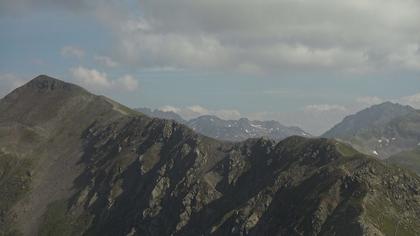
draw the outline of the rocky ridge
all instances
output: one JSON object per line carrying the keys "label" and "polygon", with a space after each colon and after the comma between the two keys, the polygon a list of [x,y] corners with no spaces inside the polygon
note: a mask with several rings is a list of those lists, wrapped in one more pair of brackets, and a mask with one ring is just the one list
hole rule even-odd
{"label": "rocky ridge", "polygon": [[[420,231],[420,178],[411,173],[359,153],[349,146],[333,140],[317,138],[311,139],[294,136],[278,142],[262,138],[235,143],[220,141],[200,135],[183,125],[173,121],[149,118],[103,97],[93,95],[72,85],[42,75],[0,100],[0,158],[0,191],[9,193],[0,197],[0,234],[49,235],[277,235],[395,235],[418,235]],[[47,85],[39,90],[38,83]]]}

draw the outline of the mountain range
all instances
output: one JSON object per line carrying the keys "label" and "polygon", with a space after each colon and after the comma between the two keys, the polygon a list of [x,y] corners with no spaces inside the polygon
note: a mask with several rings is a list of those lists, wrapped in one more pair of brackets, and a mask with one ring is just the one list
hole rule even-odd
{"label": "mountain range", "polygon": [[184,120],[181,116],[174,112],[170,111],[152,110],[148,108],[139,108],[135,110],[151,117],[173,120],[186,125],[195,131],[206,136],[227,141],[243,141],[250,138],[256,138],[263,137],[279,141],[285,138],[296,135],[306,137],[311,137],[311,135],[298,127],[288,127],[283,125],[276,121],[266,121],[250,120],[246,118],[242,118],[238,120],[225,120],[213,115],[205,115],[189,120]]}
{"label": "mountain range", "polygon": [[334,138],[349,143],[358,150],[367,154],[376,156],[383,159],[403,151],[414,149],[420,145],[420,111],[408,106],[404,106],[396,103],[386,102],[381,104],[372,106],[352,115],[345,117],[341,122],[325,133],[321,137]]}
{"label": "mountain range", "polygon": [[175,121],[148,117],[102,96],[94,95],[75,85],[43,75],[37,77],[0,100],[0,235],[420,235],[420,177],[411,172],[358,152],[348,145],[332,139],[293,136],[279,141],[262,138],[254,138],[239,142],[220,141],[197,133],[186,126]]}

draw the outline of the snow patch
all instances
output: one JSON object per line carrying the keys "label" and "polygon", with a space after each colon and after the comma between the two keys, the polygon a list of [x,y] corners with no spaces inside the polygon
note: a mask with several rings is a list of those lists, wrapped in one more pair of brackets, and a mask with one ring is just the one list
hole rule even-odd
{"label": "snow patch", "polygon": [[262,127],[263,126],[259,125],[250,124],[252,127],[261,129]]}
{"label": "snow patch", "polygon": [[375,149],[373,152],[374,155],[378,155],[378,153]]}

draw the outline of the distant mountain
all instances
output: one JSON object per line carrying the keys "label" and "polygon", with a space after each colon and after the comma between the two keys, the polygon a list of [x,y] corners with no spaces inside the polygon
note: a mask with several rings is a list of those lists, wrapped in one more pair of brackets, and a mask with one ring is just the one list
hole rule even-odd
{"label": "distant mountain", "polygon": [[345,117],[344,120],[325,133],[322,137],[331,138],[335,138],[350,143],[358,150],[382,158],[386,158],[399,152],[415,148],[420,142],[420,112],[409,106],[404,106],[396,103],[386,102],[363,110],[353,115]]}
{"label": "distant mountain", "polygon": [[275,140],[280,140],[294,135],[306,137],[311,137],[311,135],[297,127],[287,127],[282,125],[276,121],[252,121],[245,118],[242,118],[238,120],[224,120],[214,116],[206,115],[188,121],[186,124],[188,126],[197,132],[217,139],[231,141],[242,141],[251,138],[256,138],[263,137]]}
{"label": "distant mountain", "polygon": [[415,149],[398,153],[394,155],[393,155],[387,159],[388,162],[393,163],[411,170],[415,172],[419,175],[420,175],[420,146],[416,148]]}
{"label": "distant mountain", "polygon": [[333,140],[318,138],[291,137],[278,142],[260,138],[235,143],[216,140],[196,133],[187,127],[174,121],[147,117],[105,97],[91,94],[77,86],[45,76],[39,76],[0,100],[0,235],[190,235],[396,235],[420,235],[420,177],[359,153],[349,146]]}
{"label": "distant mountain", "polygon": [[275,140],[280,140],[294,135],[306,137],[311,137],[311,135],[298,127],[288,127],[283,125],[276,121],[260,121],[256,120],[252,121],[246,118],[242,118],[238,120],[225,120],[213,115],[204,115],[187,121],[182,119],[179,115],[174,112],[166,112],[158,110],[159,109],[152,110],[148,108],[140,108],[136,110],[151,117],[154,117],[164,119],[173,120],[186,125],[195,131],[206,136],[221,140],[232,141],[243,141],[250,138],[256,138],[263,137]]}
{"label": "distant mountain", "polygon": [[172,120],[183,124],[187,122],[181,117],[181,116],[174,112],[170,111],[164,111],[157,109],[151,110],[153,109],[147,108],[137,108],[135,110],[140,112],[150,117],[163,119]]}

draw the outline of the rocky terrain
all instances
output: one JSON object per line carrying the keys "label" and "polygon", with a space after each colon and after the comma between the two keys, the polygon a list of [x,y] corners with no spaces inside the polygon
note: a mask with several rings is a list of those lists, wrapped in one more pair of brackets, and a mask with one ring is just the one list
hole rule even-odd
{"label": "rocky terrain", "polygon": [[322,137],[333,138],[350,144],[358,150],[367,154],[376,156],[383,159],[400,152],[410,150],[420,146],[420,112],[409,106],[405,106],[395,103],[388,102],[372,106],[353,115],[348,116],[341,122],[325,133]]}
{"label": "rocky terrain", "polygon": [[206,136],[221,140],[230,141],[243,141],[250,138],[260,138],[262,137],[278,141],[294,135],[305,137],[311,137],[311,135],[298,127],[291,127],[285,126],[276,121],[266,121],[250,120],[246,118],[242,118],[238,120],[225,120],[213,115],[204,115],[187,121],[183,119],[177,114],[175,112],[167,111],[161,111],[157,109],[153,110],[146,108],[140,108],[136,110],[151,117],[174,120],[187,126],[197,132]]}
{"label": "rocky terrain", "polygon": [[278,142],[263,138],[253,139],[235,143],[219,141],[196,133],[191,129],[174,121],[147,117],[101,96],[92,95],[80,87],[45,76],[39,76],[0,100],[0,231],[0,235],[250,235],[420,235],[420,177],[410,172],[359,153],[349,146],[334,140],[293,136]]}

